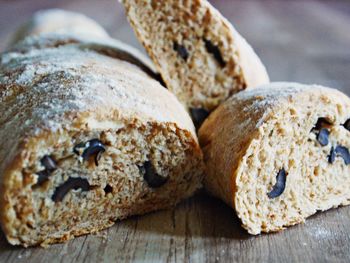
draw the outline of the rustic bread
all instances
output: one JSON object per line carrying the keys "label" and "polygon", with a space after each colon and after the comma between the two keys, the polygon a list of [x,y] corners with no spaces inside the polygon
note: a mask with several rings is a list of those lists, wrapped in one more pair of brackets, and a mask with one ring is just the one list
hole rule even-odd
{"label": "rustic bread", "polygon": [[91,49],[85,42],[62,42],[63,35],[57,36],[57,43],[51,35],[28,39],[1,55],[0,76],[0,180],[0,220],[2,228],[9,242],[26,246],[63,242],[76,236],[97,231],[110,226],[118,219],[172,206],[195,191],[200,186],[202,177],[202,156],[191,119],[183,107],[173,95],[136,65],[117,58],[117,50],[113,51],[113,56],[104,54],[103,49],[95,43]]}
{"label": "rustic bread", "polygon": [[109,38],[108,33],[97,23],[93,20],[86,16],[82,14],[74,12],[62,10],[63,9],[49,9],[47,10],[42,10],[38,11],[31,17],[29,21],[22,25],[14,35],[12,39],[12,45],[22,40],[28,36],[32,36],[39,35],[47,33],[70,34],[79,35],[84,35],[97,38]]}
{"label": "rustic bread", "polygon": [[206,167],[205,187],[210,192],[224,201],[235,209],[244,227],[252,234],[282,230],[285,227],[302,222],[309,216],[317,212],[344,205],[348,205],[350,200],[350,157],[349,153],[350,141],[350,99],[339,91],[319,86],[309,86],[293,83],[274,83],[254,89],[243,91],[235,95],[215,110],[205,122],[199,131],[199,139],[203,150]]}
{"label": "rustic bread", "polygon": [[268,76],[265,68],[250,46],[221,14],[205,0],[192,0],[188,1],[178,0],[159,1],[137,0],[120,0],[124,5],[128,19],[136,34],[155,64],[169,90],[173,92],[190,110],[195,122],[199,123],[204,117],[232,94],[248,87],[252,87],[269,82]]}

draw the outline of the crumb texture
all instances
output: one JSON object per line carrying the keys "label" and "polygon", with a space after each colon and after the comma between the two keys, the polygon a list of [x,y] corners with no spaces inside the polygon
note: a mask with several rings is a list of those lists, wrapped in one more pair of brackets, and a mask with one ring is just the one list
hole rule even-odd
{"label": "crumb texture", "polygon": [[221,106],[208,118],[199,131],[200,142],[203,147],[206,169],[205,186],[210,192],[224,200],[235,209],[245,228],[252,234],[275,231],[302,222],[309,216],[319,211],[324,211],[331,208],[349,204],[350,196],[348,189],[350,185],[350,159],[349,150],[350,146],[348,121],[350,117],[350,101],[348,97],[336,90],[318,86],[308,86],[295,83],[274,83],[252,90],[248,90],[235,95]]}
{"label": "crumb texture", "polygon": [[127,16],[139,39],[153,60],[168,87],[188,108],[212,110],[231,95],[245,88],[267,83],[269,79],[264,66],[247,42],[239,35],[228,21],[212,6],[206,0],[174,1],[121,0],[125,7]]}

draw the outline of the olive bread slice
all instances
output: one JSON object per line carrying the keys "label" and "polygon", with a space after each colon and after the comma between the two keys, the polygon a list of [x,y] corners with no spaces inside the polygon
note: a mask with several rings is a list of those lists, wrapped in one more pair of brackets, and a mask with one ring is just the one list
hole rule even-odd
{"label": "olive bread slice", "polygon": [[203,150],[206,167],[205,186],[208,191],[222,199],[235,209],[244,227],[252,234],[275,231],[301,222],[318,211],[322,211],[350,203],[350,154],[350,98],[336,90],[314,85],[310,86],[293,83],[273,83],[259,88],[243,91],[235,95],[215,110],[204,123],[199,132],[199,139]]}

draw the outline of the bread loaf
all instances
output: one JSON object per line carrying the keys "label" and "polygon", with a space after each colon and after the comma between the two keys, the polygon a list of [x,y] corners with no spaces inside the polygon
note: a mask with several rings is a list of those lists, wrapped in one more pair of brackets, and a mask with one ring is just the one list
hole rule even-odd
{"label": "bread loaf", "polygon": [[10,244],[27,246],[62,242],[80,235],[98,231],[114,224],[116,220],[139,214],[170,207],[189,196],[201,185],[202,171],[202,156],[191,119],[177,99],[138,65],[124,60],[118,49],[107,49],[94,41],[89,41],[61,34],[29,38],[0,56],[0,150],[0,223]]}

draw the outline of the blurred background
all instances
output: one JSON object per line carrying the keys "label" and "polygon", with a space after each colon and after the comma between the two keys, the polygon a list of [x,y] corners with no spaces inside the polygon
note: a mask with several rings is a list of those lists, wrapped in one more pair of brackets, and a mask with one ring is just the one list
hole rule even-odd
{"label": "blurred background", "polygon": [[[345,0],[216,0],[209,1],[226,16],[255,49],[268,68],[272,80],[297,81],[307,83],[317,83],[334,87],[345,91],[350,95],[350,1]],[[80,12],[94,19],[107,29],[112,36],[128,43],[142,50],[125,18],[123,9],[117,0],[4,0],[0,0],[0,50],[4,50],[9,40],[9,36],[18,26],[24,22],[37,10],[51,8],[60,8]]]}

